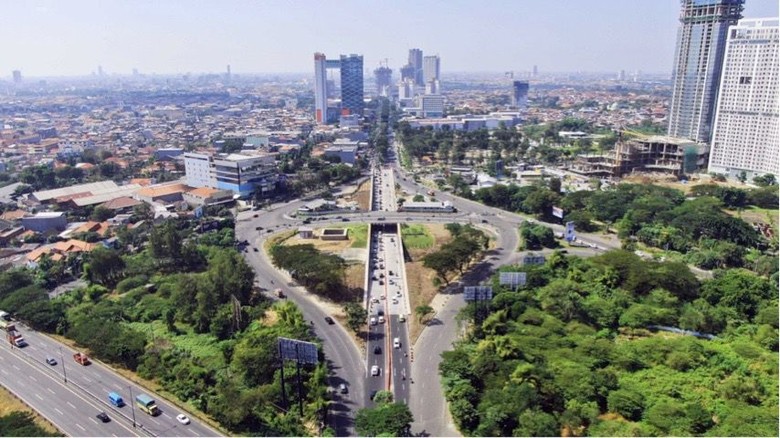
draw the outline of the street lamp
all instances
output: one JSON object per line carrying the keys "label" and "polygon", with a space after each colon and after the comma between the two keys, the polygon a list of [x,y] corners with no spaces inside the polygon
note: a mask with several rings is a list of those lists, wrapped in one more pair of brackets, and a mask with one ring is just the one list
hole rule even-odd
{"label": "street lamp", "polygon": [[129,384],[128,388],[130,392],[130,401],[132,413],[133,425],[134,429],[136,426],[136,420],[134,406],[135,404],[132,391],[132,386],[130,385]]}
{"label": "street lamp", "polygon": [[61,357],[61,361],[63,372],[63,378],[65,383],[67,383],[66,369],[65,364],[64,356],[62,352],[62,347],[59,347],[59,349]]}

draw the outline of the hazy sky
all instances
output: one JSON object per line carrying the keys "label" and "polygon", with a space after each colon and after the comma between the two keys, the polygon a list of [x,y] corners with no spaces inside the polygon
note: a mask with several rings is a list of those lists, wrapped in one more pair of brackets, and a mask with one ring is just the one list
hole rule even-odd
{"label": "hazy sky", "polygon": [[[680,0],[380,0],[279,1],[273,0],[4,0],[0,6],[0,77],[8,79],[12,70],[20,69],[24,76],[84,75],[95,71],[100,64],[107,73],[129,74],[134,67],[145,73],[222,72],[229,63],[234,73],[307,72],[313,69],[312,53],[320,51],[331,57],[351,53],[364,54],[365,69],[374,69],[385,57],[397,75],[399,66],[406,63],[408,48],[421,48],[425,54],[440,54],[443,75],[450,71],[527,71],[537,64],[540,71],[625,71],[666,72],[671,70]],[[778,16],[778,0],[747,0],[744,17]]]}

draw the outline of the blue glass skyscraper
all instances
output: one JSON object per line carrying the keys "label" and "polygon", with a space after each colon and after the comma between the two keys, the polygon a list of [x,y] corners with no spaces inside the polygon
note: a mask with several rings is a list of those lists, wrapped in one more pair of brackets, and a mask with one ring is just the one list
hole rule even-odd
{"label": "blue glass skyscraper", "polygon": [[348,56],[344,55],[340,56],[341,90],[341,101],[342,115],[356,114],[362,117],[364,108],[364,89],[363,66],[363,57],[353,54]]}

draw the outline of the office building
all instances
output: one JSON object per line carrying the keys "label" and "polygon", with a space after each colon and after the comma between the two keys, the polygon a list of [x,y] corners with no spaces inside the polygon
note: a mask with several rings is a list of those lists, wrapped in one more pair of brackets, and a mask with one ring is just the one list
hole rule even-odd
{"label": "office building", "polygon": [[440,95],[423,95],[419,97],[419,105],[421,109],[421,115],[425,118],[433,118],[442,117],[444,113],[444,97]]}
{"label": "office building", "polygon": [[535,77],[538,75],[538,66],[536,65],[534,65],[532,71],[532,76]]}
{"label": "office building", "polygon": [[22,75],[21,71],[17,70],[15,70],[12,72],[12,76],[14,84],[20,84],[22,81]]}
{"label": "office building", "polygon": [[414,84],[415,78],[415,70],[413,66],[409,64],[408,64],[400,68],[401,76],[401,80],[403,81],[407,80],[407,79],[412,81]]}
{"label": "office building", "polygon": [[350,55],[341,55],[340,59],[341,63],[340,69],[341,75],[341,115],[347,115],[355,114],[358,115],[363,115],[364,102],[363,56],[352,54]]}
{"label": "office building", "polygon": [[440,84],[439,80],[433,80],[428,82],[427,81],[425,88],[425,94],[430,95],[435,95],[440,94]]}
{"label": "office building", "polygon": [[680,15],[672,81],[672,96],[669,113],[668,135],[675,137],[682,137],[705,143],[709,142],[715,110],[716,100],[726,42],[728,28],[740,19],[745,0],[681,0],[682,8]]}
{"label": "office building", "polygon": [[778,135],[780,99],[780,66],[778,57],[780,31],[778,18],[766,19],[741,19],[738,24],[729,28],[718,97],[709,162],[709,171],[737,177],[744,171],[749,181],[755,177],[770,173],[780,177],[780,139]]}
{"label": "office building", "polygon": [[423,78],[425,84],[433,80],[440,80],[440,60],[439,56],[433,55],[435,56],[425,56],[423,59]]}
{"label": "office building", "polygon": [[513,81],[513,98],[512,105],[523,111],[527,106],[527,98],[529,87],[529,83],[526,81]]}
{"label": "office building", "polygon": [[381,66],[374,70],[375,79],[376,85],[376,92],[378,96],[384,96],[386,97],[391,95],[390,89],[392,81],[392,69],[385,66]]}
{"label": "office building", "polygon": [[412,67],[413,71],[413,78],[416,86],[423,86],[425,85],[423,73],[423,54],[422,50],[414,48],[409,50],[408,61],[408,65]]}
{"label": "office building", "polygon": [[314,53],[315,78],[314,82],[315,88],[314,94],[315,106],[315,119],[317,123],[327,123],[326,119],[327,111],[327,80],[326,57],[323,53]]}
{"label": "office building", "polygon": [[256,190],[263,192],[269,192],[274,190],[277,180],[277,172],[275,164],[275,154],[248,155],[240,154],[225,154],[211,155],[195,153],[184,153],[186,184],[192,187],[205,187],[231,191],[241,197],[249,197]]}

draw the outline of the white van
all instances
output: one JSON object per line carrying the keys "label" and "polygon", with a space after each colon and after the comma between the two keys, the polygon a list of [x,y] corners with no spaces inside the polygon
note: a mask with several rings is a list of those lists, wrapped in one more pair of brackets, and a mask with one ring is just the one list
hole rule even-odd
{"label": "white van", "polygon": [[393,344],[394,348],[399,348],[401,347],[400,338],[396,337],[395,339],[394,337]]}
{"label": "white van", "polygon": [[372,316],[370,319],[370,325],[377,325],[377,321],[375,317]]}

